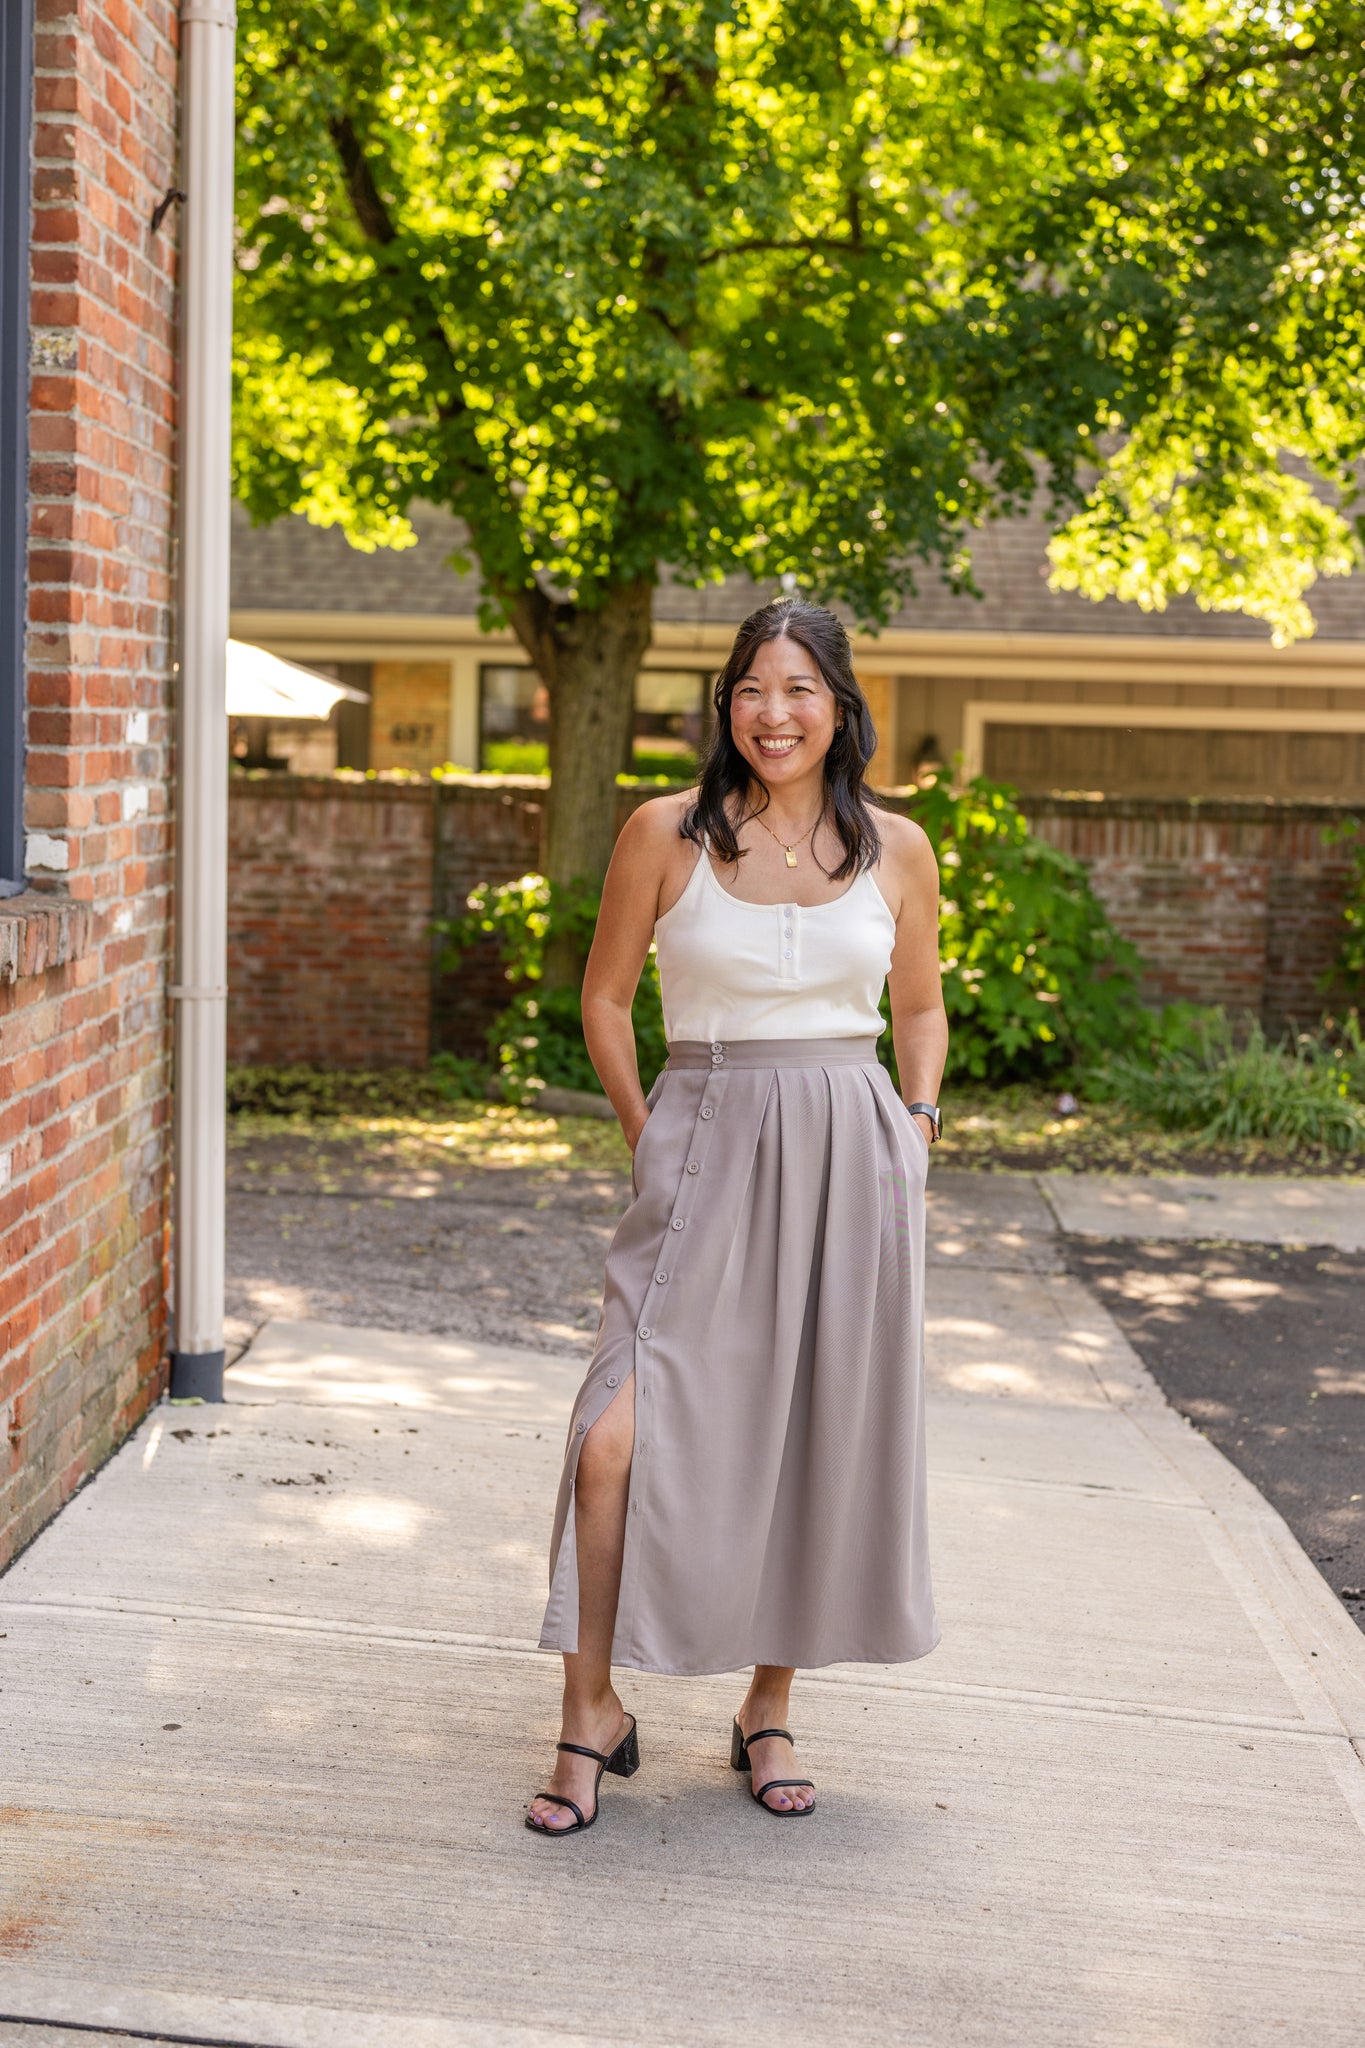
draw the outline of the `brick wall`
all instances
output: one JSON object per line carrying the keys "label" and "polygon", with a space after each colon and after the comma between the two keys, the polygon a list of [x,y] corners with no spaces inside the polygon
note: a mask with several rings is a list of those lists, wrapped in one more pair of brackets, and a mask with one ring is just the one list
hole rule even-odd
{"label": "brick wall", "polygon": [[[501,968],[491,948],[468,953],[455,975],[429,979],[429,921],[459,915],[475,881],[512,879],[538,866],[545,783],[530,777],[396,784],[272,778],[233,782],[229,1056],[264,1063],[299,1059],[346,1066],[421,1065],[433,1048],[482,1055],[489,1021],[507,997]],[[1041,798],[1027,806],[1034,830],[1084,861],[1115,922],[1145,955],[1147,1000],[1216,1003],[1260,1015],[1271,1030],[1316,1020],[1323,1006],[1315,985],[1337,946],[1347,866],[1321,839],[1324,825],[1344,814],[1333,806]],[[655,792],[646,787],[621,794],[621,816]],[[396,833],[390,814],[397,805],[408,822]]]}
{"label": "brick wall", "polygon": [[175,11],[160,0],[37,0],[34,172],[26,830],[32,891],[0,904],[0,1492],[0,1565],[50,1516],[131,1427],[164,1384],[169,1079],[167,1030],[175,217],[153,238],[148,215],[175,175]]}
{"label": "brick wall", "polygon": [[435,812],[430,785],[270,775],[233,779],[230,811],[229,970],[229,1058],[239,1062],[304,1062],[343,1067],[426,1065],[430,1050],[430,924],[433,913],[433,839]]}
{"label": "brick wall", "polygon": [[1336,953],[1349,868],[1337,849],[1323,843],[1323,829],[1351,813],[1339,806],[1320,804],[1120,799],[1030,799],[1025,806],[1034,831],[1086,863],[1092,883],[1118,928],[1137,945],[1147,963],[1142,993],[1153,1004],[1179,1000],[1227,1006],[1259,1015],[1270,1032],[1315,1022],[1325,1003],[1316,986]]}
{"label": "brick wall", "polygon": [[[513,879],[539,866],[545,779],[514,777],[445,782],[268,776],[234,778],[231,784],[228,1051],[233,1063],[311,1062],[342,1067],[423,1066],[435,1049],[483,1057],[490,1020],[508,999],[502,967],[491,944],[472,949],[453,976],[435,973],[432,920],[461,916],[476,881]],[[654,792],[645,787],[620,793],[620,818]]]}

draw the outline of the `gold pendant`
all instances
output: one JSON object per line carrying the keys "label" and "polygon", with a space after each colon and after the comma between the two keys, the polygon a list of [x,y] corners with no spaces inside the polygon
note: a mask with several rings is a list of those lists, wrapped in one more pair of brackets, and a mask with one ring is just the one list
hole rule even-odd
{"label": "gold pendant", "polygon": [[790,847],[784,847],[786,865],[790,868],[796,868],[798,863],[795,851]]}

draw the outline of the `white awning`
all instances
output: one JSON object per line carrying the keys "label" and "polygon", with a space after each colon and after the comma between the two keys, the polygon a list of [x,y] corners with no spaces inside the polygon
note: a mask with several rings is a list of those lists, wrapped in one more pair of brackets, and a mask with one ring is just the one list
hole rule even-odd
{"label": "white awning", "polygon": [[282,659],[257,646],[228,639],[226,659],[226,707],[229,717],[260,717],[282,719],[327,719],[338,700],[369,702],[365,693]]}

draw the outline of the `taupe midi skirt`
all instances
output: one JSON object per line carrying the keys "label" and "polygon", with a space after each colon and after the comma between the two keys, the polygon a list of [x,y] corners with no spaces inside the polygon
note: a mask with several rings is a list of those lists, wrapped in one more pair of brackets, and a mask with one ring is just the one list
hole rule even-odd
{"label": "taupe midi skirt", "polygon": [[671,1675],[725,1672],[756,1662],[810,1668],[840,1661],[895,1663],[923,1656],[939,1641],[928,1562],[922,1355],[925,1185],[928,1145],[866,1039],[676,1043],[649,1096],[651,1112],[634,1154],[634,1197],[610,1244],[596,1350],[574,1406],[552,1537],[550,1590],[540,1647],[575,1651],[579,1616],[573,1491],[582,1439],[634,1374],[636,1430],[613,1661]]}

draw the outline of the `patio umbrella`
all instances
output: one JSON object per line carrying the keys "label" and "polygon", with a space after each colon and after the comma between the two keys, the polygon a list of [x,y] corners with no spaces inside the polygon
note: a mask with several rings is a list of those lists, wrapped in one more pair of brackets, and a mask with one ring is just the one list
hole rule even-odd
{"label": "patio umbrella", "polygon": [[257,646],[228,639],[226,655],[226,711],[230,717],[277,719],[327,719],[338,700],[368,702],[366,693],[282,659]]}

